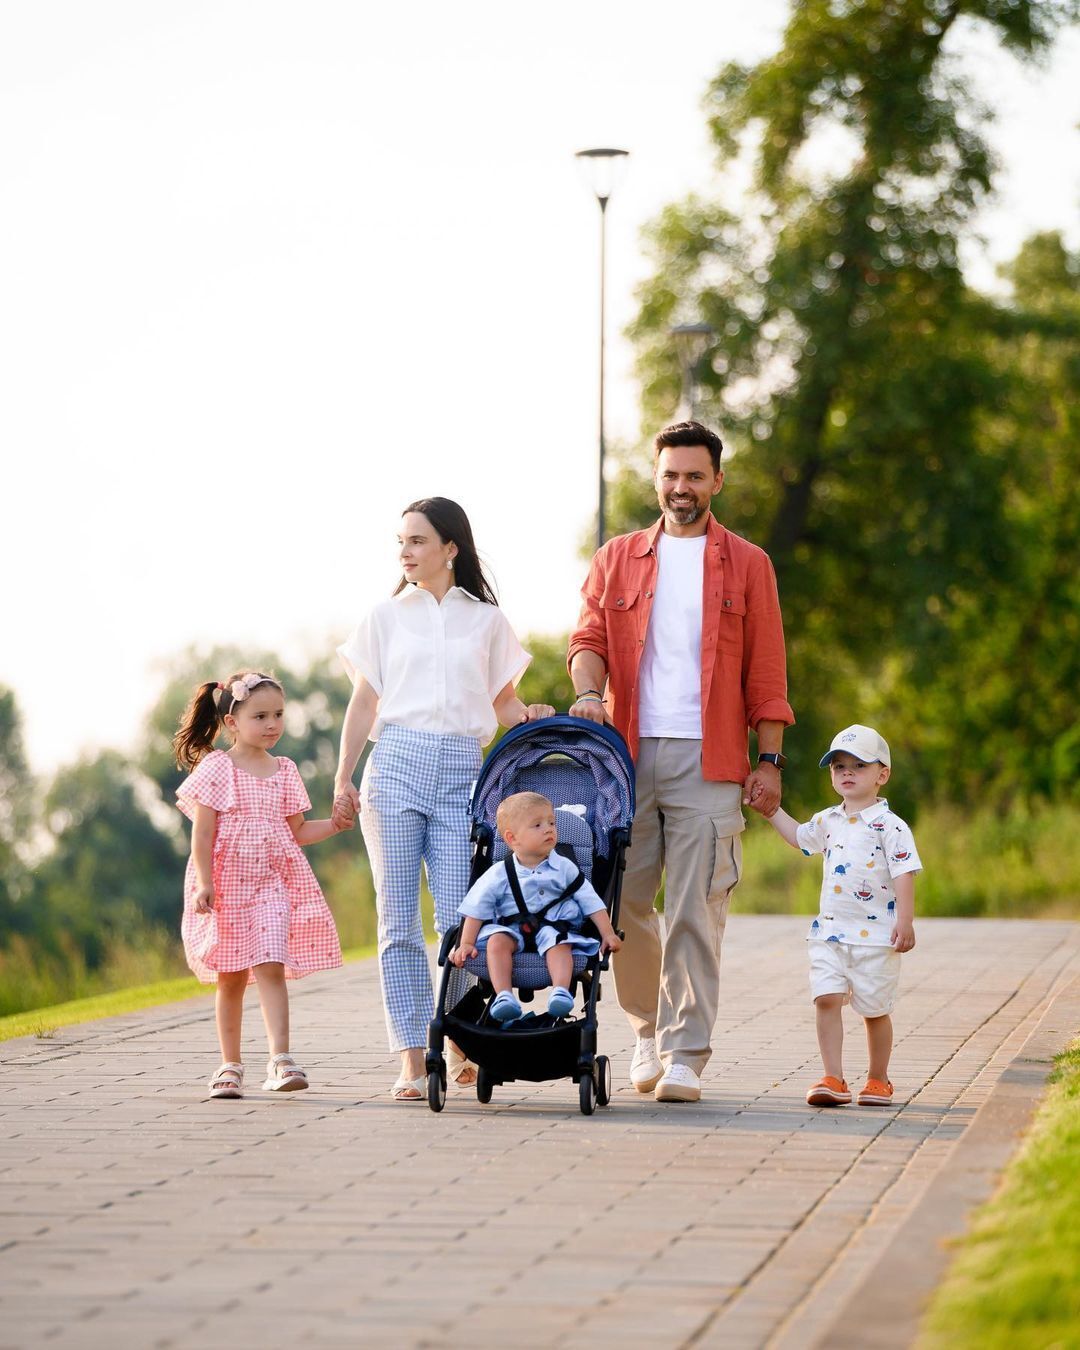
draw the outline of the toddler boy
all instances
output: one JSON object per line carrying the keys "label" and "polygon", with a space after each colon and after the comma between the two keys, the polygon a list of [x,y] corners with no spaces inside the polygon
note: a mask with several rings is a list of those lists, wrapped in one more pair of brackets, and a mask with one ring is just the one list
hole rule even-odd
{"label": "toddler boy", "polygon": [[[500,1023],[522,1017],[522,1007],[511,989],[513,955],[527,946],[523,924],[528,927],[538,952],[543,955],[554,986],[546,1008],[553,1017],[566,1017],[575,1007],[569,988],[572,979],[574,948],[587,954],[620,950],[621,944],[603,902],[573,862],[554,851],[557,840],[555,812],[551,802],[539,793],[521,792],[504,799],[496,813],[496,823],[511,852],[506,863],[493,863],[469,890],[458,911],[464,918],[458,944],[450,959],[457,967],[486,950],[489,980],[497,993],[490,1007],[491,1016]],[[600,934],[600,941],[581,932],[587,918]],[[515,885],[528,917],[515,897]]]}
{"label": "toddler boy", "polygon": [[811,1105],[832,1106],[850,1103],[852,1095],[842,1073],[842,1005],[848,1002],[864,1018],[869,1052],[869,1077],[857,1100],[859,1105],[889,1105],[894,1091],[888,1075],[893,1036],[891,1017],[900,971],[900,954],[914,948],[914,876],[922,869],[911,830],[876,793],[891,777],[891,755],[886,741],[873,729],[855,724],[836,734],[820,765],[828,768],[841,804],[815,814],[808,823],[799,824],[780,808],[768,820],[786,841],[808,855],[824,854],[824,871],[819,914],[812,922],[808,936],[811,993],[815,1003],[817,1034],[825,1075],[808,1090],[806,1100]]}

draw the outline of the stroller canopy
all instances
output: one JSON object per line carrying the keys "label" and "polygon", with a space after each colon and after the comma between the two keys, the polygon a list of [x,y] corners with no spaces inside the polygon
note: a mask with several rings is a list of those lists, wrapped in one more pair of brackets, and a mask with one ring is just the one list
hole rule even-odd
{"label": "stroller canopy", "polygon": [[502,800],[516,791],[537,790],[551,798],[555,806],[582,806],[599,851],[607,856],[610,830],[629,827],[634,813],[634,767],[624,740],[614,729],[565,714],[515,727],[488,754],[475,787],[472,802],[472,820],[494,830],[496,809]]}

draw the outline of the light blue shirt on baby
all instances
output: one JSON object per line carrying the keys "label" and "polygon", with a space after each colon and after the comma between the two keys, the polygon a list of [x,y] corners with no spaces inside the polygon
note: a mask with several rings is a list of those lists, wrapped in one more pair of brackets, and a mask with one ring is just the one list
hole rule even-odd
{"label": "light blue shirt on baby", "polygon": [[[511,890],[504,863],[500,862],[492,864],[470,888],[459,908],[460,915],[485,921],[475,944],[482,950],[489,936],[497,932],[505,932],[517,937],[521,949],[523,940],[519,931],[497,921],[518,915],[519,911]],[[574,862],[554,851],[534,868],[526,868],[515,857],[513,861],[526,906],[533,913],[539,913],[576,879],[579,869]],[[607,908],[586,878],[577,891],[545,916],[550,919],[569,922],[578,930],[588,916]],[[537,935],[537,949],[542,953],[561,940],[589,953],[598,949],[597,939],[575,931],[560,939],[556,929],[544,926]]]}

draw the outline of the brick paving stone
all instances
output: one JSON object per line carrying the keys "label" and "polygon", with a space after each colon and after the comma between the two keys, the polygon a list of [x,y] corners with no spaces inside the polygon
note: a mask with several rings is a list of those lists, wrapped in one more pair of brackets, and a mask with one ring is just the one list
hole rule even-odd
{"label": "brick paving stone", "polygon": [[[573,1083],[503,1085],[483,1108],[471,1090],[452,1089],[442,1115],[389,1100],[397,1065],[385,1044],[376,968],[369,961],[292,985],[294,1042],[313,1079],[310,1092],[272,1098],[257,1091],[264,1056],[252,1000],[244,1051],[253,1088],[242,1103],[204,1101],[205,1078],[216,1065],[211,1000],[200,999],[5,1044],[0,1060],[0,1346],[183,1350],[220,1337],[258,1346],[531,1346],[809,1346],[920,1201],[1055,993],[1080,971],[1080,925],[1049,922],[922,920],[896,1014],[895,1103],[883,1110],[810,1110],[802,1096],[819,1071],[806,979],[802,919],[736,916],[728,926],[720,1014],[701,1104],[663,1106],[626,1085],[631,1038],[609,987],[601,1007],[601,1050],[614,1058],[615,1090],[612,1107],[582,1118]],[[867,1052],[858,1018],[847,1019],[847,1077],[858,1087]]]}

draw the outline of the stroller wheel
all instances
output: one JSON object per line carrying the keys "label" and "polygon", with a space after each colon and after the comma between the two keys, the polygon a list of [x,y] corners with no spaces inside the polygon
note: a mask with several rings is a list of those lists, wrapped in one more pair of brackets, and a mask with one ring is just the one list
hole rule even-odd
{"label": "stroller wheel", "polygon": [[427,1080],[428,1088],[428,1103],[431,1110],[435,1112],[441,1112],[445,1104],[446,1098],[446,1086],[441,1073],[437,1069],[429,1072]]}
{"label": "stroller wheel", "polygon": [[601,1106],[606,1106],[610,1103],[612,1077],[610,1059],[602,1055],[597,1057],[595,1065],[596,1094],[597,1104]]}
{"label": "stroller wheel", "polygon": [[482,1104],[486,1104],[491,1101],[493,1090],[493,1083],[488,1073],[483,1067],[479,1067],[477,1072],[476,1093],[478,1101]]}
{"label": "stroller wheel", "polygon": [[579,1081],[579,1103],[582,1114],[591,1116],[594,1112],[597,1098],[596,1083],[592,1073],[585,1074],[583,1073]]}

